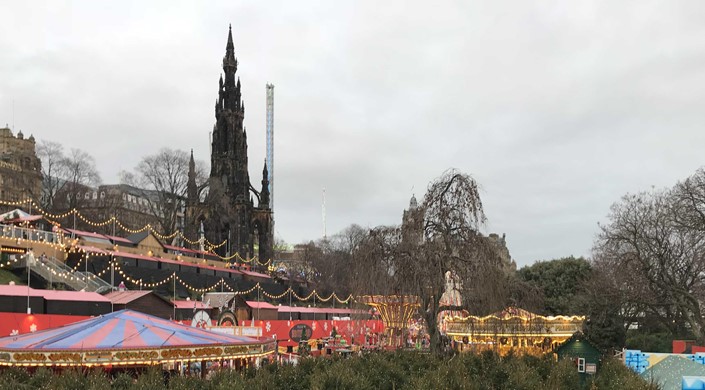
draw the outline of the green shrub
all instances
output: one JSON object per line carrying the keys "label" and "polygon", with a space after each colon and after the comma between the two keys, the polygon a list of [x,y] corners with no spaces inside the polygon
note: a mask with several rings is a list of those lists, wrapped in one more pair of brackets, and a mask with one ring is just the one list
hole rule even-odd
{"label": "green shrub", "polygon": [[28,383],[30,376],[28,372],[24,368],[20,368],[10,367],[2,371],[2,375],[0,375],[0,385],[4,389],[11,389],[16,390],[25,389],[25,388],[29,389]]}
{"label": "green shrub", "polygon": [[657,386],[650,384],[645,381],[633,371],[629,369],[619,360],[612,358],[606,358],[603,362],[593,382],[595,388],[609,390],[609,389],[642,390],[658,390]]}
{"label": "green shrub", "polygon": [[27,383],[30,388],[35,389],[50,389],[52,380],[54,376],[54,372],[49,369],[44,367],[40,367],[31,375]]}
{"label": "green shrub", "polygon": [[575,366],[571,360],[567,359],[563,359],[555,364],[548,377],[546,383],[546,389],[551,390],[576,389],[581,387],[579,375]]}
{"label": "green shrub", "polygon": [[54,375],[54,376],[51,382],[51,387],[57,389],[72,389],[77,390],[84,389],[88,389],[88,378],[86,373],[74,368],[70,368],[62,371],[59,375]]}
{"label": "green shrub", "polygon": [[543,358],[510,355],[501,357],[491,352],[476,354],[466,353],[448,357],[441,357],[415,352],[396,352],[392,353],[376,353],[348,358],[303,358],[298,365],[282,364],[272,364],[259,369],[250,368],[244,371],[225,370],[212,373],[209,378],[172,376],[167,378],[157,366],[139,373],[136,378],[127,373],[117,374],[111,382],[103,371],[66,370],[59,373],[46,369],[38,369],[31,376],[26,370],[9,368],[0,372],[0,389],[22,390],[27,389],[113,389],[117,390],[148,389],[208,390],[229,389],[241,390],[250,389],[289,389],[293,390],[308,389],[467,389],[471,390],[490,389],[560,390],[565,389],[654,389],[619,361],[612,359],[605,359],[594,377],[588,377],[583,384],[574,364],[567,359],[557,363],[549,356]]}
{"label": "green shrub", "polygon": [[136,381],[131,387],[131,389],[136,390],[157,390],[166,389],[165,381],[165,377],[161,368],[162,367],[150,367],[144,371],[138,376]]}
{"label": "green shrub", "polygon": [[124,372],[120,372],[113,379],[111,384],[111,388],[115,390],[129,390],[132,386],[133,381],[133,377],[129,374]]}

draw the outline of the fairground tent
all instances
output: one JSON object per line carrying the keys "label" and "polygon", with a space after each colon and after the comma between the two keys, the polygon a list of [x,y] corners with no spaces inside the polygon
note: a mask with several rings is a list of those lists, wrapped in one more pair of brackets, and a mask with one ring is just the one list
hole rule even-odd
{"label": "fairground tent", "polygon": [[251,338],[214,333],[203,329],[185,326],[166,320],[130,310],[123,310],[52,329],[32,333],[0,338],[0,365],[33,366],[137,366],[179,362],[184,363],[195,361],[245,360],[270,354],[274,352],[276,344],[274,340],[259,340]]}

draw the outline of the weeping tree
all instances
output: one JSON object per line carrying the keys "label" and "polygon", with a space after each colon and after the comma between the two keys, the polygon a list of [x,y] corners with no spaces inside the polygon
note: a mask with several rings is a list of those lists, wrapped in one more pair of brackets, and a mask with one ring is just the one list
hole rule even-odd
{"label": "weeping tree", "polygon": [[450,169],[430,184],[422,204],[407,211],[406,224],[400,227],[383,227],[372,230],[362,242],[356,260],[357,267],[355,280],[361,281],[356,291],[364,290],[369,293],[414,295],[419,297],[422,314],[431,337],[431,350],[437,353],[443,350],[437,321],[441,309],[439,301],[445,290],[447,273],[451,275],[458,281],[456,285],[467,307],[477,313],[489,312],[501,308],[507,300],[506,277],[501,266],[501,259],[494,244],[479,232],[486,220],[477,182],[469,175]]}

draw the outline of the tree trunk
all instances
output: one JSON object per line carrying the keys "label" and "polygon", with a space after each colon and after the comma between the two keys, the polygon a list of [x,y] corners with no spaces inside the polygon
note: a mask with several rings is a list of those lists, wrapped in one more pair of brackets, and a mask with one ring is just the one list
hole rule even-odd
{"label": "tree trunk", "polygon": [[440,333],[437,322],[438,310],[438,305],[433,296],[421,300],[422,304],[421,308],[430,338],[430,351],[432,354],[439,355],[443,353],[443,347]]}

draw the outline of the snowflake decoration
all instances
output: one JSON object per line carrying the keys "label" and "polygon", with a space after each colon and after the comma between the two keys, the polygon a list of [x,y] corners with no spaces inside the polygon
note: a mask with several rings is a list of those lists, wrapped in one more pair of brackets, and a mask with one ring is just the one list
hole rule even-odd
{"label": "snowflake decoration", "polygon": [[315,332],[317,326],[316,323],[317,322],[312,322],[312,328]]}
{"label": "snowflake decoration", "polygon": [[31,324],[30,328],[30,332],[35,332],[37,331],[37,327],[36,324],[32,323],[34,324]]}
{"label": "snowflake decoration", "polygon": [[324,322],[323,326],[324,330],[325,331],[329,330],[328,329],[328,325],[327,322]]}
{"label": "snowflake decoration", "polygon": [[14,336],[19,334],[19,331],[17,329],[13,329],[10,334],[10,336]]}
{"label": "snowflake decoration", "polygon": [[269,321],[267,321],[265,327],[267,333],[268,331],[268,334],[271,330],[271,322]]}
{"label": "snowflake decoration", "polygon": [[351,323],[350,325],[348,322],[347,327],[348,332],[350,332],[352,329]]}

